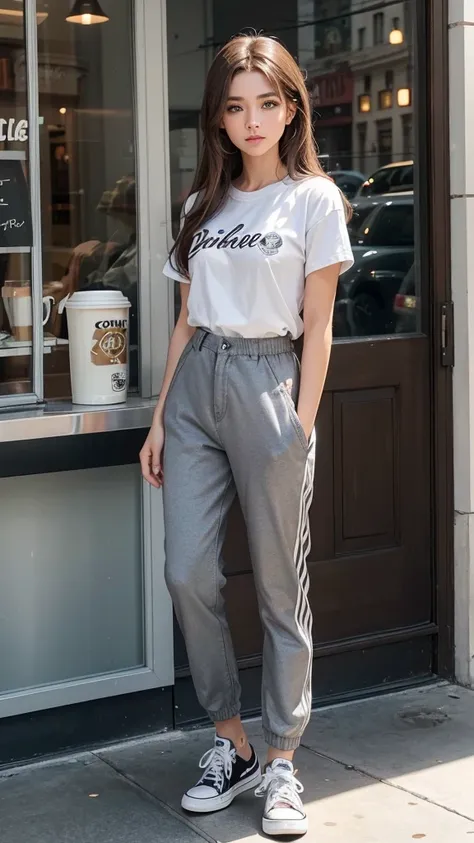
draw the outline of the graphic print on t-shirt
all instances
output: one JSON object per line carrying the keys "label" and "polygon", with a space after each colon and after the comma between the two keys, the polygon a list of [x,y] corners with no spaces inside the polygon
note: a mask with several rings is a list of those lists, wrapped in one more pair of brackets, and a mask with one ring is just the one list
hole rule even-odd
{"label": "graphic print on t-shirt", "polygon": [[219,229],[217,237],[213,236],[208,229],[204,228],[195,234],[193,240],[189,253],[190,259],[203,249],[213,249],[211,248],[224,249],[228,248],[235,249],[251,248],[258,245],[262,252],[266,255],[276,255],[283,244],[281,236],[274,231],[264,235],[260,232],[253,234],[245,234],[241,235],[245,227],[243,222],[236,226],[226,233],[225,229]]}
{"label": "graphic print on t-shirt", "polygon": [[[187,300],[188,324],[193,327],[200,326],[213,333],[229,337],[266,337],[290,335],[294,340],[300,336],[304,327],[302,317],[306,278],[315,271],[336,263],[340,263],[340,271],[348,270],[353,261],[342,198],[334,182],[323,176],[295,179],[289,177],[257,190],[245,192],[231,186],[222,207],[213,216],[203,220],[193,238],[189,254],[188,275],[179,272],[175,262],[168,259],[163,273],[176,281],[191,284]],[[193,192],[186,202],[182,214],[182,225],[200,194]]]}
{"label": "graphic print on t-shirt", "polygon": [[277,254],[279,250],[283,244],[283,240],[279,234],[275,232],[271,232],[266,235],[258,242],[258,246],[265,255],[272,255]]}

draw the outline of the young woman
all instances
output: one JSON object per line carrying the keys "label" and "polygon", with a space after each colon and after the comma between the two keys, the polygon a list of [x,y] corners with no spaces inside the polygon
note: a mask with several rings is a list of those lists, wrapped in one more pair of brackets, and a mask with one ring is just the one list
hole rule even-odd
{"label": "young woman", "polygon": [[[165,375],[151,430],[140,454],[143,477],[164,493],[166,579],[185,640],[197,696],[216,726],[215,745],[201,758],[202,777],[182,798],[183,808],[204,813],[227,807],[236,795],[257,785],[257,795],[266,795],[262,830],[272,835],[306,833],[307,822],[292,761],[311,712],[312,641],[306,558],[310,547],[308,512],[312,496],[315,441],[313,429],[327,371],[332,339],[332,316],[338,276],[352,264],[343,197],[318,164],[312,133],[310,105],[301,71],[287,50],[272,37],[240,36],[229,41],[215,58],[208,75],[202,108],[203,150],[193,189],[183,209],[180,232],[163,273],[181,282],[181,312],[171,339]],[[236,492],[245,518],[264,635],[262,698],[263,729],[269,752],[262,779],[258,760],[240,720],[240,686],[221,591],[225,581],[221,555],[227,514]],[[292,344],[305,330],[301,372]]]}

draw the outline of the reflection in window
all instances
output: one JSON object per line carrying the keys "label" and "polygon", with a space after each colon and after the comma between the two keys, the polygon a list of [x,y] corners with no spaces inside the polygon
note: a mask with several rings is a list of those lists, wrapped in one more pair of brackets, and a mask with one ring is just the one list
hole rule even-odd
{"label": "reflection in window", "polygon": [[38,62],[39,84],[43,259],[43,287],[45,294],[54,297],[51,315],[45,326],[46,335],[57,343],[44,361],[46,397],[66,397],[70,395],[67,325],[63,304],[65,297],[78,290],[120,289],[132,304],[130,315],[130,372],[132,388],[137,386],[137,253],[134,119],[133,110],[132,0],[101,0],[101,6],[108,21],[95,25],[66,22],[67,5],[60,0],[49,0],[47,18],[38,31]]}
{"label": "reflection in window", "polygon": [[384,12],[380,12],[373,15],[373,39],[374,45],[379,45],[383,43],[384,39]]}
{"label": "reflection in window", "polygon": [[413,121],[412,114],[403,115],[402,116],[403,151],[404,158],[407,158],[413,155]]}
{"label": "reflection in window", "polygon": [[[40,160],[29,161],[26,89],[26,45],[24,33],[23,3],[14,2],[15,12],[4,11],[0,57],[0,186],[0,202],[9,207],[17,224],[2,235],[3,218],[0,213],[0,393],[31,393],[32,314],[31,283],[31,228],[28,181],[30,165],[41,170],[41,201],[45,398],[67,398],[70,392],[67,323],[63,307],[66,297],[78,289],[121,289],[132,303],[130,322],[130,380],[132,388],[137,385],[137,261],[134,120],[133,115],[132,0],[101,0],[104,16],[99,26],[68,22],[69,5],[61,0],[37,3],[38,41],[37,79],[39,92]],[[14,186],[14,195],[7,201],[7,188]]]}
{"label": "reflection in window", "polygon": [[[301,0],[293,7],[264,0],[254,0],[251,23],[237,0],[220,3],[215,0],[167,0],[169,130],[173,232],[177,233],[180,208],[191,187],[200,147],[199,111],[206,72],[217,49],[232,35],[249,27],[278,36],[297,59],[306,77],[314,114],[314,129],[323,166],[354,206],[354,218],[350,227],[352,239],[379,204],[383,206],[377,225],[370,223],[370,234],[380,242],[369,257],[361,258],[366,247],[355,245],[355,267],[341,278],[336,301],[334,336],[362,336],[413,329],[413,324],[419,325],[420,297],[410,289],[420,281],[413,270],[405,299],[410,306],[417,301],[408,321],[400,315],[401,298],[395,310],[395,300],[414,261],[413,225],[416,203],[414,195],[414,141],[415,131],[413,98],[415,63],[411,7],[414,0],[375,3],[371,0],[325,0],[324,4]],[[394,47],[389,38],[395,27],[403,39]],[[394,205],[403,197],[409,198],[408,211]],[[409,89],[408,105],[399,92]],[[394,203],[390,213],[384,203],[393,198]],[[362,278],[366,289],[358,287]]]}
{"label": "reflection in window", "polygon": [[365,169],[366,145],[367,137],[367,123],[366,122],[362,123],[357,123],[357,136],[358,142],[357,146],[358,158],[357,163],[358,169],[363,173]]}
{"label": "reflection in window", "polygon": [[378,155],[378,162],[379,166],[388,165],[392,161],[393,149],[393,136],[392,119],[377,121],[377,133]]}
{"label": "reflection in window", "polygon": [[379,90],[378,101],[379,110],[391,109],[393,102],[393,94],[391,90],[384,90],[380,91]]}
{"label": "reflection in window", "polygon": [[359,226],[352,236],[353,245],[368,247],[398,247],[414,245],[414,217],[412,201],[404,199],[403,201],[391,200],[366,209],[359,210],[358,218]]}
{"label": "reflection in window", "polygon": [[397,92],[397,100],[398,106],[405,108],[411,105],[411,92],[410,88],[400,88]]}

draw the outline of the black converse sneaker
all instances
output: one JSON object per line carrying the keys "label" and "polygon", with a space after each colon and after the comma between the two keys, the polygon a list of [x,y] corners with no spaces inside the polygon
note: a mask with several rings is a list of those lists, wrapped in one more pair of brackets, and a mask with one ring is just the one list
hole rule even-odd
{"label": "black converse sneaker", "polygon": [[304,835],[308,829],[308,821],[299,794],[304,790],[303,785],[295,778],[293,765],[289,760],[277,758],[265,768],[262,782],[255,792],[257,796],[266,796],[266,800],[262,823],[263,833],[273,836],[292,835]]}
{"label": "black converse sneaker", "polygon": [[253,788],[260,783],[262,776],[259,760],[253,748],[250,760],[246,761],[237,755],[234,744],[229,740],[216,735],[214,747],[204,754],[199,763],[204,772],[197,784],[184,794],[181,804],[185,810],[196,812],[210,812],[219,810],[228,806],[238,794]]}

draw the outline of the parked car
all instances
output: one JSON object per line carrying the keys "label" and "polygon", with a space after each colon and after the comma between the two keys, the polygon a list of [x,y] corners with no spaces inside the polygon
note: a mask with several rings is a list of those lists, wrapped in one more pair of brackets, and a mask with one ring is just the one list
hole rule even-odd
{"label": "parked car", "polygon": [[356,213],[349,229],[355,263],[351,269],[340,277],[337,293],[335,335],[363,336],[376,335],[395,332],[394,300],[414,260],[414,211],[413,194],[403,194],[379,196],[376,201],[372,199],[360,200],[357,204]]}
{"label": "parked car", "polygon": [[372,197],[366,198],[357,197],[351,201],[352,211],[352,217],[348,224],[348,229],[352,239],[361,227],[364,221],[380,203],[384,201],[386,197],[385,195],[376,195]]}
{"label": "parked car", "polygon": [[419,317],[419,307],[420,299],[416,287],[416,271],[415,264],[412,264],[401,284],[400,288],[394,299],[395,329],[395,333],[414,333],[421,328],[418,323]]}
{"label": "parked car", "polygon": [[335,183],[350,201],[353,197],[354,198],[361,186],[365,181],[365,177],[361,172],[354,170],[333,170],[328,173]]}
{"label": "parked car", "polygon": [[414,185],[414,165],[413,161],[404,161],[400,162],[394,162],[384,166],[375,171],[367,180],[365,180],[358,190],[357,197],[366,197],[379,194],[385,194],[390,192],[413,191]]}

